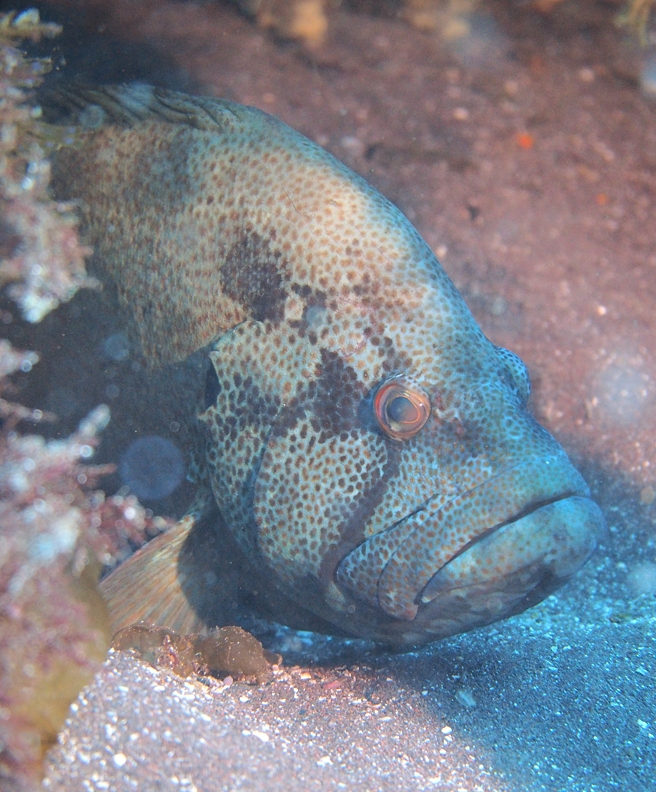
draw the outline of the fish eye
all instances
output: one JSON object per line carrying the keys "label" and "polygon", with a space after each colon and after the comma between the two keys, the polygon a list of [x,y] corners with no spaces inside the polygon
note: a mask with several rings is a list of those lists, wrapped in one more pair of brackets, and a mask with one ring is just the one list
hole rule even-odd
{"label": "fish eye", "polygon": [[420,431],[426,423],[430,414],[430,402],[427,394],[412,381],[404,377],[395,377],[381,384],[374,397],[374,410],[376,418],[380,427],[386,435],[394,439],[403,440],[412,437]]}

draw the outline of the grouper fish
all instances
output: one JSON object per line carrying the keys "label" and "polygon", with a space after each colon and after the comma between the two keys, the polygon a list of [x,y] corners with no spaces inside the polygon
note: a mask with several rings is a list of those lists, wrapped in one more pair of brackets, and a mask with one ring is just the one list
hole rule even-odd
{"label": "grouper fish", "polygon": [[230,102],[135,85],[121,87],[53,89],[47,102],[77,127],[71,144],[61,147],[52,165],[55,197],[80,201],[85,242],[94,247],[93,269],[115,294],[129,331],[159,386],[143,396],[155,411],[163,391],[175,393],[178,415],[194,439],[198,495],[185,517],[122,564],[102,584],[115,629],[139,620],[187,631],[223,618],[215,607],[229,578],[244,601],[259,604],[280,621],[397,644],[418,644],[495,622],[541,601],[575,573],[594,551],[605,522],[585,483],[555,439],[537,423],[527,408],[530,390],[527,368],[515,354],[488,341],[433,253],[401,211],[331,155],[269,114]]}

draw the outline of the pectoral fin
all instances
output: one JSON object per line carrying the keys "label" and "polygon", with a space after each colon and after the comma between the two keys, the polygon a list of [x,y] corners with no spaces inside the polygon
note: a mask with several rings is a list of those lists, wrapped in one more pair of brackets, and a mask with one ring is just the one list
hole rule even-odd
{"label": "pectoral fin", "polygon": [[208,500],[205,508],[191,511],[167,531],[154,539],[123,563],[100,583],[100,589],[109,609],[112,633],[139,622],[165,627],[183,634],[202,632],[207,628],[233,621],[237,598],[237,563],[231,549],[225,547],[231,541],[221,530],[222,521],[216,507]]}
{"label": "pectoral fin", "polygon": [[109,609],[112,633],[138,622],[167,627],[183,634],[198,631],[199,621],[181,586],[178,571],[180,555],[197,518],[190,513],[164,533],[154,539],[128,559],[100,583],[100,589]]}

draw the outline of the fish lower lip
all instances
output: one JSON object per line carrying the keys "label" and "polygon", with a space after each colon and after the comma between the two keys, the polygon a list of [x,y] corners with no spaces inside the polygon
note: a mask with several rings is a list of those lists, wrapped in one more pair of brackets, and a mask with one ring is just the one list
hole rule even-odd
{"label": "fish lower lip", "polygon": [[[435,603],[438,598],[451,597],[458,591],[472,599],[490,600],[492,594],[496,599],[498,608],[504,608],[504,616],[516,612],[538,601],[561,585],[581,567],[594,551],[604,530],[604,520],[598,507],[590,498],[569,494],[537,503],[516,516],[490,529],[461,551],[434,575],[422,591],[419,601],[424,605]],[[539,590],[539,596],[529,596],[533,590]],[[516,605],[520,602],[525,602],[522,608]],[[500,617],[497,613],[489,621]]]}
{"label": "fish lower lip", "polygon": [[[387,530],[372,535],[342,559],[335,572],[336,582],[354,596],[392,617],[405,621],[413,621],[432,595],[433,589],[442,588],[439,575],[442,569],[464,566],[465,560],[481,555],[480,562],[489,579],[498,581],[503,573],[500,558],[497,570],[489,570],[481,551],[494,537],[508,531],[510,526],[517,526],[519,539],[523,540],[531,532],[525,530],[546,510],[563,509],[556,504],[569,503],[572,498],[588,499],[589,489],[564,455],[530,457],[503,470],[449,501],[433,504],[429,500],[424,509],[414,512]],[[506,545],[506,555],[516,557],[514,550]],[[473,580],[481,573],[472,568]],[[467,585],[461,580],[452,585]]]}

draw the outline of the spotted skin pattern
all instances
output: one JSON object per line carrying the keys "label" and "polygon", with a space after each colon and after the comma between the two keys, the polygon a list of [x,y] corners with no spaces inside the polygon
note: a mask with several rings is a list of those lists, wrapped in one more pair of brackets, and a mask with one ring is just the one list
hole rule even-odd
{"label": "spotted skin pattern", "polygon": [[[60,151],[53,166],[57,197],[83,199],[85,236],[95,249],[96,269],[114,284],[146,360],[154,370],[207,349],[206,402],[197,417],[205,431],[204,464],[221,518],[262,587],[346,632],[395,643],[419,643],[479,626],[525,609],[565,581],[592,554],[604,522],[585,484],[555,440],[535,422],[526,408],[530,386],[525,366],[514,354],[487,341],[435,256],[398,209],[333,157],[270,115],[229,102],[140,87],[60,91],[55,102],[79,119],[74,144]],[[403,377],[431,403],[427,423],[412,437],[390,437],[374,412],[375,391],[392,377]],[[142,601],[162,592],[140,590],[138,576],[122,578]],[[193,406],[198,383],[189,383],[189,404]]]}

